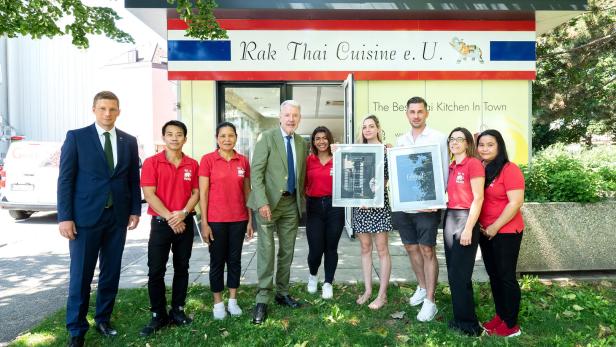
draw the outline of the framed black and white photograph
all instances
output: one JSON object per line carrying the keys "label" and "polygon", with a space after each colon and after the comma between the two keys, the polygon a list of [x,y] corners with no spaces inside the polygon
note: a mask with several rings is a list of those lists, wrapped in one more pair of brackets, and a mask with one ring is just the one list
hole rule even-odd
{"label": "framed black and white photograph", "polygon": [[445,188],[443,184],[443,169],[441,153],[439,143],[429,145],[419,145],[406,147],[388,148],[388,155],[392,211],[408,211],[426,209],[446,208],[445,193]]}
{"label": "framed black and white photograph", "polygon": [[384,207],[384,146],[380,144],[375,145],[363,144],[353,144],[351,145],[337,145],[333,158],[334,179],[333,184],[333,194],[332,205],[338,207]]}

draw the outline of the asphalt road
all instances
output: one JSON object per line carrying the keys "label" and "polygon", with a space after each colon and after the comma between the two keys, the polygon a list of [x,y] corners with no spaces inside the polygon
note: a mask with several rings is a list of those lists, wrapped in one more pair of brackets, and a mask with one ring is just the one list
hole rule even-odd
{"label": "asphalt road", "polygon": [[[14,221],[5,210],[0,210],[0,346],[5,345],[19,335],[35,325],[50,314],[65,307],[68,284],[68,272],[69,266],[68,241],[59,235],[55,213],[35,213],[29,220]],[[123,258],[123,264],[129,264],[147,253],[147,240],[149,233],[149,221],[146,216],[141,222],[136,230],[129,232]]]}

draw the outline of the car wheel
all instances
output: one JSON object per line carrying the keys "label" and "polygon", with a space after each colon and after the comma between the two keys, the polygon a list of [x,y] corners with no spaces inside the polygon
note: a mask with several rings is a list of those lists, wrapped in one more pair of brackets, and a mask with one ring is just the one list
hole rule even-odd
{"label": "car wheel", "polygon": [[33,213],[32,211],[16,210],[9,210],[9,215],[16,220],[24,220],[29,218]]}

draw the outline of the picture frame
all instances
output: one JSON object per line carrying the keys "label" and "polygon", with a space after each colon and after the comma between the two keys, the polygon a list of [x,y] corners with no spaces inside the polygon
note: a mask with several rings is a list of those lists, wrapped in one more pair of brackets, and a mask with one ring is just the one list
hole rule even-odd
{"label": "picture frame", "polygon": [[404,147],[388,148],[388,157],[391,197],[391,211],[408,211],[428,209],[439,209],[446,208],[445,188],[443,184],[443,168],[440,144],[429,144]]}
{"label": "picture frame", "polygon": [[384,145],[380,144],[343,144],[337,146],[336,150],[333,154],[333,189],[332,206],[337,207],[384,207],[384,196],[385,182],[384,178],[385,152]]}

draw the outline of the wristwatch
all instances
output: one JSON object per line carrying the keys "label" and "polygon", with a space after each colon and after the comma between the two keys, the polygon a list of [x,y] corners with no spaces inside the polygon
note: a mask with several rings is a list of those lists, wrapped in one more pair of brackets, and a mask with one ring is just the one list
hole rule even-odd
{"label": "wristwatch", "polygon": [[183,209],[182,212],[184,213],[185,217],[188,216],[189,213],[190,212],[185,209]]}

